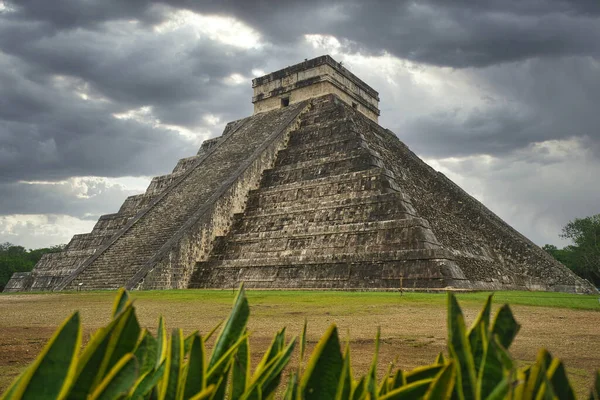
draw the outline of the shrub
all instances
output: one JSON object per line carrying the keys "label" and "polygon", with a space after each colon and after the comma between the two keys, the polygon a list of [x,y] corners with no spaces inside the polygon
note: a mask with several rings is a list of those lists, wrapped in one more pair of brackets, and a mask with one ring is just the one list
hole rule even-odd
{"label": "shrub", "polygon": [[[448,357],[440,353],[433,364],[406,371],[389,369],[382,378],[377,378],[379,331],[376,340],[376,350],[369,371],[356,380],[352,372],[349,344],[342,353],[336,325],[330,326],[318,343],[308,361],[304,364],[306,323],[300,337],[286,342],[285,327],[277,333],[251,374],[250,349],[246,327],[249,316],[248,302],[242,285],[236,297],[232,311],[220,331],[210,355],[205,351],[205,343],[220,326],[203,336],[197,331],[184,338],[181,329],[175,329],[168,336],[161,316],[156,338],[139,325],[133,304],[125,290],[118,291],[112,312],[113,320],[93,335],[85,348],[80,353],[81,333],[79,314],[75,313],[63,323],[34,362],[15,380],[2,399],[191,399],[271,399],[279,387],[284,399],[463,399],[575,399],[562,361],[552,357],[546,350],[541,350],[534,365],[519,369],[507,351],[520,328],[508,305],[502,306],[491,322],[491,295],[470,329],[466,329],[463,314],[454,294],[448,293]],[[298,341],[300,365],[291,369],[287,383],[282,385],[282,376]],[[600,400],[600,373],[597,373],[590,399]]]}

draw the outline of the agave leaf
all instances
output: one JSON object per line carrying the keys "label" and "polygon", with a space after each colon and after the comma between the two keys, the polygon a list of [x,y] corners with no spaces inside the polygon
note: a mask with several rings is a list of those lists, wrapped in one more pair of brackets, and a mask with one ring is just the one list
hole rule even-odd
{"label": "agave leaf", "polygon": [[306,339],[307,323],[307,319],[305,318],[303,327],[302,332],[300,338],[300,353],[299,358],[300,356],[299,364],[302,365],[304,358],[306,347]]}
{"label": "agave leaf", "polygon": [[197,334],[198,336],[199,332],[200,331],[196,330],[186,337],[185,336],[184,343],[184,354],[187,356],[190,351],[192,342],[196,336]]}
{"label": "agave leaf", "polygon": [[429,389],[434,379],[425,379],[404,386],[398,389],[396,389],[379,398],[379,400],[412,400],[421,399],[425,396]]}
{"label": "agave leaf", "polygon": [[152,389],[156,387],[157,384],[162,377],[164,373],[166,366],[166,359],[159,367],[158,369],[148,372],[144,375],[140,376],[130,391],[132,399],[139,399],[144,397],[151,392]]}
{"label": "agave leaf", "polygon": [[467,337],[463,314],[454,294],[450,292],[448,294],[448,344],[450,353],[452,357],[458,364],[456,369],[457,375],[457,383],[456,385],[458,397],[462,400],[467,400],[475,398],[476,374],[472,355],[469,342]]}
{"label": "agave leaf", "polygon": [[394,364],[393,362],[388,365],[388,368],[386,372],[382,378],[378,390],[378,396],[381,396],[386,394],[390,389],[390,382],[391,380],[390,375],[391,375]]}
{"label": "agave leaf", "polygon": [[12,398],[29,398],[33,399],[42,398],[64,398],[67,394],[76,371],[77,359],[77,354],[81,341],[80,313],[76,312],[64,321],[54,334],[31,366],[18,378],[19,382],[18,386],[13,386],[9,392]]}
{"label": "agave leaf", "polygon": [[392,379],[390,386],[390,391],[394,389],[396,389],[407,384],[406,379],[406,375],[403,370],[398,369],[395,373]]}
{"label": "agave leaf", "polygon": [[125,355],[122,359],[118,361],[90,396],[90,400],[110,400],[119,398],[129,392],[129,391],[136,381],[138,372],[137,362],[133,353],[130,353]]}
{"label": "agave leaf", "polygon": [[377,398],[378,389],[376,372],[377,368],[379,350],[380,346],[380,328],[378,326],[375,341],[375,350],[373,358],[367,378],[366,386],[369,393],[370,397],[374,399]]}
{"label": "agave leaf", "polygon": [[499,310],[495,318],[492,329],[492,335],[498,335],[500,343],[504,348],[508,349],[512,343],[516,335],[520,329],[520,325],[516,321],[510,308],[508,305],[503,305]]}
{"label": "agave leaf", "polygon": [[210,399],[215,389],[215,385],[210,385],[205,389],[188,400],[205,400]]}
{"label": "agave leaf", "polygon": [[231,368],[231,363],[230,361],[223,373],[220,377],[216,385],[213,393],[210,397],[211,400],[224,400],[226,393],[227,383],[229,372]]}
{"label": "agave leaf", "polygon": [[157,342],[151,334],[145,329],[141,333],[142,336],[134,351],[134,354],[138,362],[140,370],[140,375],[145,374],[150,371],[154,369],[155,365],[156,356],[157,350]]}
{"label": "agave leaf", "polygon": [[541,349],[538,353],[537,357],[536,362],[530,369],[529,375],[525,384],[523,395],[523,399],[535,399],[545,381],[547,371],[546,367],[549,355],[545,349]]}
{"label": "agave leaf", "polygon": [[496,345],[496,340],[494,337],[490,337],[485,347],[485,351],[478,376],[477,387],[478,398],[483,399],[487,398],[495,389],[498,384],[500,384],[505,376],[505,372],[501,360],[498,355],[498,351]]}
{"label": "agave leaf", "polygon": [[256,368],[253,376],[251,381],[256,381],[257,378],[261,373],[267,364],[283,349],[284,343],[285,328],[284,328],[277,332],[272,341],[269,347],[265,353],[264,353],[263,357],[259,363]]}
{"label": "agave leaf", "polygon": [[443,352],[441,352],[437,355],[436,359],[434,363],[437,364],[445,364],[446,362],[445,356],[444,356]]}
{"label": "agave leaf", "polygon": [[490,320],[492,297],[492,295],[489,295],[483,308],[471,327],[468,332],[468,335],[476,371],[479,371],[483,357],[484,349],[484,345],[488,340],[488,335]]}
{"label": "agave leaf", "polygon": [[366,377],[364,376],[360,378],[360,380],[355,384],[353,384],[352,395],[352,400],[358,400],[365,399],[368,395],[367,391],[366,390]]}
{"label": "agave leaf", "polygon": [[263,397],[268,398],[274,393],[281,380],[281,377],[283,370],[290,361],[297,339],[298,338],[293,338],[285,349],[284,349],[272,360],[271,365],[267,368],[258,381],[260,384]]}
{"label": "agave leaf", "polygon": [[553,359],[547,373],[550,383],[553,389],[555,395],[561,400],[575,400],[575,394],[568,379],[564,365],[559,359]]}
{"label": "agave leaf", "polygon": [[92,387],[96,387],[99,382],[104,379],[106,373],[112,369],[125,355],[134,351],[140,335],[141,331],[134,309],[130,304],[121,311],[117,317],[117,323],[110,333],[110,335],[107,346],[105,350],[103,359],[97,371],[95,379]]}
{"label": "agave leaf", "polygon": [[296,372],[292,372],[290,375],[290,378],[285,392],[283,398],[283,400],[297,400],[298,398],[298,377]]}
{"label": "agave leaf", "polygon": [[[206,384],[209,385],[213,384],[217,384],[219,377],[222,375],[229,365],[233,357],[240,345],[247,339],[248,335],[244,334],[237,342],[230,346],[225,354],[221,358],[212,368],[208,369],[207,373]],[[215,393],[217,391],[215,388]]]}
{"label": "agave leaf", "polygon": [[231,390],[231,398],[234,399],[240,398],[246,389],[249,381],[250,361],[249,341],[247,336],[240,345],[234,356],[233,363]]}
{"label": "agave leaf", "polygon": [[406,373],[405,377],[407,385],[408,384],[421,380],[426,379],[432,379],[436,377],[445,367],[445,365],[433,364],[426,366],[422,367],[418,367]]}
{"label": "agave leaf", "polygon": [[205,353],[204,342],[202,337],[197,332],[192,339],[190,345],[189,358],[183,380],[184,394],[185,399],[192,397],[206,388]]}
{"label": "agave leaf", "polygon": [[211,331],[203,337],[204,342],[206,343],[214,334],[217,330],[223,323],[223,321],[221,321],[216,325],[215,325]]}
{"label": "agave leaf", "polygon": [[159,316],[159,323],[157,333],[157,348],[155,368],[158,368],[166,358],[168,349],[168,337],[166,331],[164,320],[162,316]]}
{"label": "agave leaf", "polygon": [[176,399],[181,389],[181,378],[183,374],[184,360],[184,341],[183,334],[181,329],[173,329],[169,343],[166,368],[165,373],[165,383],[162,387],[161,400],[171,400]]}
{"label": "agave leaf", "polygon": [[337,328],[335,325],[331,325],[327,330],[316,346],[307,365],[301,380],[301,389],[304,399],[331,399],[335,397],[338,383],[342,372],[343,364],[343,360],[341,352]]}
{"label": "agave leaf", "polygon": [[130,301],[129,296],[127,292],[124,288],[120,288],[118,291],[114,301],[112,311],[112,315],[113,319],[123,310]]}
{"label": "agave leaf", "polygon": [[95,332],[88,343],[80,357],[77,366],[77,371],[68,396],[69,399],[78,399],[85,398],[88,394],[92,392],[97,385],[101,381],[105,371],[101,367],[102,363],[108,356],[108,345],[115,331],[125,317],[127,310],[132,307],[130,303],[122,312],[106,326]]}
{"label": "agave leaf", "polygon": [[209,370],[214,367],[217,362],[222,359],[223,355],[228,352],[229,348],[241,338],[245,331],[249,315],[249,308],[247,299],[244,288],[242,284],[235,300],[233,308],[225,324],[218,337],[212,353],[208,368]]}
{"label": "agave leaf", "polygon": [[2,400],[10,400],[12,399],[14,394],[19,386],[23,378],[26,374],[27,373],[27,369],[21,373],[12,383],[9,387],[7,391],[0,398]]}
{"label": "agave leaf", "polygon": [[600,371],[599,369],[596,373],[595,377],[594,384],[590,392],[590,400],[600,400]]}
{"label": "agave leaf", "polygon": [[353,381],[351,367],[350,348],[349,341],[346,344],[346,346],[343,358],[343,364],[341,376],[338,385],[336,395],[336,400],[345,400],[350,398],[352,391],[352,385]]}
{"label": "agave leaf", "polygon": [[426,399],[430,400],[443,399],[447,399],[451,398],[452,391],[453,391],[456,378],[455,364],[452,361],[445,365],[443,369],[438,373],[433,382],[430,386],[425,396]]}
{"label": "agave leaf", "polygon": [[[493,390],[484,400],[501,400],[506,399],[510,389],[510,382],[508,378],[509,377],[505,377],[497,384]],[[519,397],[514,397],[517,398]]]}

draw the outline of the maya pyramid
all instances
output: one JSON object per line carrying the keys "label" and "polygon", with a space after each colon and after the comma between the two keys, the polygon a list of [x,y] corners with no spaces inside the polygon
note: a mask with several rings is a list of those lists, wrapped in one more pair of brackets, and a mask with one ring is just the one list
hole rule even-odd
{"label": "maya pyramid", "polygon": [[234,288],[242,282],[249,288],[280,288],[366,290],[414,289],[421,290],[465,289],[484,290],[510,289],[588,292],[595,290],[587,281],[580,279],[439,172],[428,166],[390,131],[378,125],[378,93],[329,56],[321,56],[253,80],[254,115],[228,124],[220,137],[205,141],[196,156],[180,160],[172,173],[154,178],[144,194],[128,197],[117,213],[101,216],[91,233],[74,236],[63,252],[45,255],[31,273],[15,273],[4,291],[81,290],[115,289]]}

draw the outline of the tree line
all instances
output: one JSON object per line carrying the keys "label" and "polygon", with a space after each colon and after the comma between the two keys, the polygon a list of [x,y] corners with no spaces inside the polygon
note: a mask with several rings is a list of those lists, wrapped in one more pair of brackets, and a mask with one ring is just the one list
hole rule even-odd
{"label": "tree line", "polygon": [[600,288],[600,213],[586,218],[576,218],[563,227],[560,237],[571,240],[573,244],[560,249],[553,245],[547,244],[542,248],[557,260],[566,266],[579,276],[588,280]]}
{"label": "tree line", "polygon": [[13,273],[18,272],[28,272],[32,270],[35,265],[41,258],[44,254],[49,253],[58,252],[64,249],[65,245],[58,245],[46,248],[34,249],[26,249],[22,246],[15,245],[7,242],[7,243],[0,243],[0,292],[3,290]]}

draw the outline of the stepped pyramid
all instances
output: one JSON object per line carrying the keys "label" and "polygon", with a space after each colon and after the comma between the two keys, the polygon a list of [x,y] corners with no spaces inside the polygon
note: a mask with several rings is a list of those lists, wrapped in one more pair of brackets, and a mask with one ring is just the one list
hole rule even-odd
{"label": "stepped pyramid", "polygon": [[235,288],[243,281],[250,288],[280,288],[366,290],[416,289],[421,290],[462,289],[489,290],[508,289],[592,292],[594,288],[564,267],[440,173],[428,166],[390,131],[377,125],[379,94],[329,56],[322,56],[253,80],[255,115],[228,124],[221,137],[205,141],[196,156],[180,160],[172,173],[153,179],[145,194],[129,197],[118,213],[102,216],[90,234],[75,235],[63,252],[45,255],[31,273],[15,274],[4,291],[77,290],[112,289]]}

